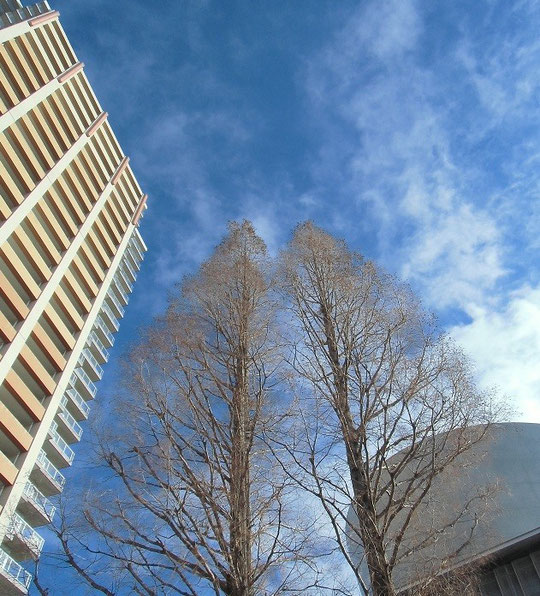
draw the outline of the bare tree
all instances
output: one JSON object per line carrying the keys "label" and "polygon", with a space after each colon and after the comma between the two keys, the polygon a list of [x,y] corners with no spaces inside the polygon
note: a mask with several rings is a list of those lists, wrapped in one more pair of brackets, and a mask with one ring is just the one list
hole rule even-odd
{"label": "bare tree", "polygon": [[[248,222],[231,225],[228,235],[195,276],[187,279],[171,299],[167,313],[148,330],[131,354],[126,372],[127,394],[119,409],[123,417],[116,430],[101,446],[101,456],[112,475],[112,488],[93,491],[91,502],[87,502],[84,515],[95,534],[84,541],[66,527],[58,528],[64,551],[94,589],[114,594],[95,566],[107,561],[116,586],[125,586],[126,575],[134,592],[148,594],[167,593],[190,594],[212,593],[236,596],[281,592],[296,584],[302,560],[302,534],[296,524],[290,482],[266,444],[279,431],[284,412],[279,357],[274,326],[276,304],[271,295],[269,265],[264,244]],[[83,562],[90,556],[92,565]]]}
{"label": "bare tree", "polygon": [[[417,561],[419,552],[426,557],[421,570],[407,568],[431,579],[441,574],[470,543],[476,524],[485,511],[491,487],[474,487],[469,496],[450,510],[438,509],[435,485],[463,475],[468,465],[465,455],[485,437],[490,424],[501,412],[491,393],[477,391],[466,359],[447,337],[440,334],[432,317],[425,313],[408,288],[349,250],[346,245],[310,223],[299,226],[282,258],[282,285],[297,323],[291,326],[292,349],[290,359],[303,395],[301,416],[302,430],[292,442],[289,436],[280,446],[296,459],[297,469],[291,476],[320,503],[328,518],[338,549],[366,594],[390,596],[396,593],[396,584],[408,583],[403,564],[412,554]],[[459,533],[454,530],[462,519],[469,531]]]}
{"label": "bare tree", "polygon": [[[423,310],[408,288],[349,250],[345,244],[309,223],[299,226],[279,263],[277,281],[261,240],[248,222],[232,225],[226,238],[195,276],[186,279],[172,296],[167,312],[150,327],[131,353],[125,371],[125,395],[116,408],[121,418],[100,441],[100,455],[108,481],[89,490],[79,523],[63,518],[57,530],[65,560],[96,593],[187,594],[213,593],[235,596],[287,593],[356,594],[359,584],[366,594],[392,596],[398,588],[413,586],[417,593],[450,593],[458,584],[473,594],[470,575],[447,575],[474,540],[475,528],[487,513],[492,487],[470,481],[465,497],[440,503],[440,494],[460,494],[491,424],[501,412],[492,395],[476,390],[467,361]],[[340,561],[353,573],[352,587]],[[295,402],[288,403],[292,388],[297,393]]]}

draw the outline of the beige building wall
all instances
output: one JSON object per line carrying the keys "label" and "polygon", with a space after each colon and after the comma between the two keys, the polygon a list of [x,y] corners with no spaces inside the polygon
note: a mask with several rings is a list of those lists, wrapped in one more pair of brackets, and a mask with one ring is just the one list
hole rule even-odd
{"label": "beige building wall", "polygon": [[26,594],[31,578],[23,563],[38,558],[44,542],[36,528],[51,522],[55,509],[50,498],[62,491],[65,480],[63,469],[71,466],[74,456],[72,445],[80,439],[106,360],[146,248],[136,227],[147,203],[108,121],[59,22],[59,14],[44,1],[24,8],[18,0],[0,0],[0,594]]}

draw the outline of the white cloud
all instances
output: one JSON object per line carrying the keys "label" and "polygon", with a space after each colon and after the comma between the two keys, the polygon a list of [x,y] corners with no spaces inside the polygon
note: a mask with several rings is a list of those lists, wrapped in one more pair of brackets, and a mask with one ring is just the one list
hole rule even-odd
{"label": "white cloud", "polygon": [[[451,201],[451,190],[442,188],[444,202],[450,202],[447,208],[438,210],[425,207],[418,219],[420,224],[406,247],[406,260],[401,269],[402,277],[413,280],[424,289],[431,308],[459,307],[467,312],[477,303],[490,303],[490,293],[497,282],[505,272],[502,263],[500,236],[496,223],[486,212],[463,201]],[[422,199],[418,197],[411,199],[407,193],[406,200],[414,203]]]}
{"label": "white cloud", "polygon": [[524,421],[540,423],[540,287],[533,288],[527,286],[513,293],[506,307],[500,310],[490,310],[482,306],[477,307],[472,313],[473,319],[470,324],[455,327],[450,330],[451,334],[473,358],[476,363],[480,382],[485,387],[498,386],[502,392],[508,395],[517,406]]}

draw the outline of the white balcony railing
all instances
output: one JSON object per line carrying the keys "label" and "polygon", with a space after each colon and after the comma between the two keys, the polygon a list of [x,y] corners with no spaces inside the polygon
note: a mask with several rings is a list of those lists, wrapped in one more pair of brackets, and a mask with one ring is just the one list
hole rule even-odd
{"label": "white balcony railing", "polygon": [[130,239],[129,245],[137,255],[139,261],[142,261],[144,257],[143,256],[141,249],[136,241],[134,236],[132,236],[131,241]]}
{"label": "white balcony railing", "polygon": [[104,335],[106,339],[109,343],[109,346],[112,346],[114,343],[114,337],[101,317],[98,315],[96,318],[95,326],[99,328]]}
{"label": "white balcony railing", "polygon": [[124,309],[114,294],[114,293],[110,287],[107,292],[107,296],[110,300],[115,308],[118,314],[118,316],[123,317],[125,312]]}
{"label": "white balcony railing", "polygon": [[81,438],[83,432],[82,428],[71,414],[65,410],[61,410],[58,412],[58,416],[68,429],[77,441]]}
{"label": "white balcony railing", "polygon": [[138,271],[140,271],[140,264],[139,260],[136,256],[132,246],[130,243],[126,248],[126,253],[125,253],[131,260],[131,265]]}
{"label": "white balcony railing", "polygon": [[70,380],[71,385],[76,388],[76,383],[78,379],[89,395],[89,399],[93,399],[97,393],[97,389],[95,385],[91,380],[87,374],[81,367],[77,367],[71,377]]}
{"label": "white balcony railing", "polygon": [[114,288],[114,292],[116,292],[120,297],[124,305],[127,305],[128,301],[128,297],[126,293],[125,293],[119,280],[116,276],[113,279]]}
{"label": "white balcony railing", "polygon": [[131,237],[130,241],[132,241],[137,247],[140,251],[142,256],[147,249],[145,244],[144,243],[140,234],[137,230],[135,230]]}
{"label": "white balcony railing", "polygon": [[132,282],[134,282],[136,278],[136,274],[128,259],[124,256],[122,260],[122,264],[128,272],[132,278]]}
{"label": "white balcony railing", "polygon": [[48,459],[44,451],[41,449],[36,460],[36,463],[41,470],[57,487],[61,492],[65,484],[65,478],[60,472]]}
{"label": "white balcony railing", "polygon": [[117,272],[117,274],[119,278],[124,284],[130,294],[133,290],[133,286],[132,283],[128,280],[127,276],[121,267],[118,267]]}
{"label": "white balcony railing", "polygon": [[96,348],[102,358],[104,362],[107,362],[109,358],[109,353],[97,335],[93,330],[88,337],[87,345],[93,344]]}
{"label": "white balcony railing", "polygon": [[40,555],[44,542],[44,538],[16,513],[14,513],[11,520],[9,528],[7,533],[12,535],[16,534],[20,540],[24,543],[36,558]]}
{"label": "white balcony railing", "polygon": [[32,577],[30,573],[28,572],[19,564],[7,554],[4,550],[0,548],[0,571],[14,582],[20,585],[23,589],[28,590]]}
{"label": "white balcony railing", "polygon": [[89,363],[93,371],[93,372],[97,379],[101,379],[103,375],[103,369],[88,348],[82,350],[80,357],[79,355],[78,363],[82,366],[85,359]]}
{"label": "white balcony railing", "polygon": [[72,464],[75,455],[73,451],[66,442],[59,434],[57,428],[57,423],[53,421],[49,430],[50,440],[51,442],[62,456],[66,462],[70,465]]}
{"label": "white balcony railing", "polygon": [[115,315],[113,313],[110,307],[105,303],[103,303],[101,307],[101,313],[103,313],[107,316],[111,323],[111,325],[114,330],[114,331],[118,331],[119,327],[119,322]]}
{"label": "white balcony railing", "polygon": [[35,506],[46,517],[52,522],[56,508],[32,483],[28,481],[25,485],[23,491],[23,496]]}
{"label": "white balcony railing", "polygon": [[75,388],[71,387],[72,388],[67,389],[63,397],[62,396],[61,404],[64,409],[68,409],[68,397],[76,406],[78,410],[84,419],[87,419],[90,409],[90,407]]}

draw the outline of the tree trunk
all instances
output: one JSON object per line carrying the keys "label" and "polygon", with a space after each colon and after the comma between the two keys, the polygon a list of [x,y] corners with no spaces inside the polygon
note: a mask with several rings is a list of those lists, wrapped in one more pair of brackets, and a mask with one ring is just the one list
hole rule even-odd
{"label": "tree trunk", "polygon": [[334,409],[340,422],[342,435],[345,440],[345,446],[354,499],[353,505],[357,516],[359,527],[359,532],[365,554],[370,577],[371,588],[374,596],[394,596],[395,592],[392,581],[383,541],[377,526],[377,515],[376,506],[369,497],[366,464],[363,460],[360,452],[359,437],[350,410],[347,380],[346,364],[341,364],[338,351],[335,331],[327,305],[321,304],[321,311],[323,318],[329,360],[332,368],[335,391]]}
{"label": "tree trunk", "polygon": [[251,539],[250,474],[250,411],[248,377],[248,348],[249,308],[245,285],[241,301],[238,350],[236,357],[236,383],[232,400],[231,441],[232,450],[231,459],[231,517],[230,530],[232,567],[235,571],[235,576],[230,596],[253,596],[253,583]]}

